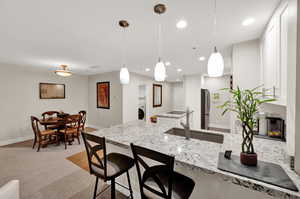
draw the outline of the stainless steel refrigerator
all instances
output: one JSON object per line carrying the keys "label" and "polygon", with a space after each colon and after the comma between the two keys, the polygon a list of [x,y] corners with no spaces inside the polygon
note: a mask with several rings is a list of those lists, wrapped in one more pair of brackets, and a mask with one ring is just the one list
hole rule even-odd
{"label": "stainless steel refrigerator", "polygon": [[210,106],[210,93],[208,89],[201,89],[201,129],[207,129],[209,128],[208,124],[209,125]]}

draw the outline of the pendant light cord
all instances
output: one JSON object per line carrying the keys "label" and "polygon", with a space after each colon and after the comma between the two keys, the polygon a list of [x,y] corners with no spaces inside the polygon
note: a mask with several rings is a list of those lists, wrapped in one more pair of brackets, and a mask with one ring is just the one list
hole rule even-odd
{"label": "pendant light cord", "polygon": [[[162,40],[161,36],[162,28],[161,22],[159,20],[158,29],[158,58],[160,62],[161,60],[162,52],[162,48],[161,50],[162,46]],[[160,19],[160,14],[159,17]]]}
{"label": "pendant light cord", "polygon": [[123,41],[120,43],[124,44],[122,46],[122,67],[125,67],[126,65],[125,61],[126,63],[125,56],[126,58],[125,53],[126,50],[125,49],[126,44],[125,46],[126,42],[126,29],[124,26],[123,30],[123,34],[122,32],[123,36],[123,40],[122,38]]}
{"label": "pendant light cord", "polygon": [[214,0],[214,20],[213,35],[213,39],[214,45],[215,47],[213,48],[216,48],[217,38],[217,0]]}

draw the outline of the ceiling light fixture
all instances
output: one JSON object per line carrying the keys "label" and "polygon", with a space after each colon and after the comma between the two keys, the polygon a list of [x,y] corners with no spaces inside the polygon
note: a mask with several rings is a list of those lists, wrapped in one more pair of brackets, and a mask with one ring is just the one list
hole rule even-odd
{"label": "ceiling light fixture", "polygon": [[254,23],[255,19],[253,18],[249,18],[245,19],[242,23],[243,26],[248,26]]}
{"label": "ceiling light fixture", "polygon": [[[164,81],[166,77],[166,70],[164,62],[161,59],[161,25],[159,22],[158,29],[158,61],[155,67],[154,72],[154,77],[156,81]],[[163,4],[158,4],[154,6],[154,12],[160,16],[162,14],[166,11],[166,6]]]}
{"label": "ceiling light fixture", "polygon": [[145,71],[148,72],[152,69],[149,68],[146,68]]}
{"label": "ceiling light fixture", "polygon": [[[220,52],[218,52],[217,48],[215,45],[213,53],[210,56],[208,62],[208,75],[211,77],[219,77],[223,75],[224,69],[224,62],[223,57]],[[217,43],[216,41],[216,37],[217,31],[216,33],[217,21],[217,0],[215,0],[214,3],[214,33],[213,31],[214,42]]]}
{"label": "ceiling light fixture", "polygon": [[182,70],[183,69],[179,68],[178,67],[177,72],[182,72]]}
{"label": "ceiling light fixture", "polygon": [[72,75],[72,73],[68,70],[68,66],[66,65],[60,65],[61,69],[57,70],[55,70],[55,74],[56,74],[63,77],[68,77]]}
{"label": "ceiling light fixture", "polygon": [[[120,71],[120,80],[121,84],[129,84],[130,81],[130,77],[129,72],[126,66],[125,65],[125,45],[123,45],[122,53],[123,65],[123,66]],[[119,26],[123,28],[124,30],[124,34],[123,32],[124,36],[122,44],[123,43],[125,42],[125,31],[128,26],[129,28],[129,24],[126,20],[122,20],[120,21],[119,22]]]}
{"label": "ceiling light fixture", "polygon": [[165,62],[166,67],[167,66],[170,66],[172,64],[169,62]]}
{"label": "ceiling light fixture", "polygon": [[179,29],[183,29],[187,27],[187,22],[185,20],[181,20],[177,22],[176,27]]}
{"label": "ceiling light fixture", "polygon": [[201,61],[204,61],[206,58],[203,56],[199,57],[200,62]]}

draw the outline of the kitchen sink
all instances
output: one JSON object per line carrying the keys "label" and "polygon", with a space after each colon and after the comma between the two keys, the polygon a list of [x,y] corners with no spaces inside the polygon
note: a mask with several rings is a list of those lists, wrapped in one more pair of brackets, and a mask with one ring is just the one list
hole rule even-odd
{"label": "kitchen sink", "polygon": [[[205,132],[193,130],[190,131],[191,137],[192,139],[196,139],[206,141],[218,143],[222,144],[224,140],[224,136],[222,134],[212,133]],[[185,137],[185,133],[184,129],[178,128],[173,128],[164,133],[168,134],[183,137]]]}
{"label": "kitchen sink", "polygon": [[179,115],[187,113],[184,111],[169,111],[171,112],[167,112],[167,114],[175,114]]}

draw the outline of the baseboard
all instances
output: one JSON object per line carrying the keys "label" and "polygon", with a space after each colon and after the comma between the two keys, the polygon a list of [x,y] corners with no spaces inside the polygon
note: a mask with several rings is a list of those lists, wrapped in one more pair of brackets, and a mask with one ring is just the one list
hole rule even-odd
{"label": "baseboard", "polygon": [[5,140],[0,141],[0,146],[3,146],[16,143],[21,142],[28,140],[33,139],[33,135],[27,135],[29,136],[19,137],[21,138],[16,138]]}
{"label": "baseboard", "polygon": [[87,124],[84,126],[94,128],[98,130],[104,128],[96,125]]}
{"label": "baseboard", "polygon": [[[29,135],[27,136],[22,137],[18,138],[14,138],[5,140],[0,140],[0,146],[3,146],[16,143],[21,142],[28,140],[33,139],[33,135]],[[95,125],[86,124],[88,125],[85,126],[93,128],[98,129],[98,130],[103,128],[104,127],[100,127]]]}

